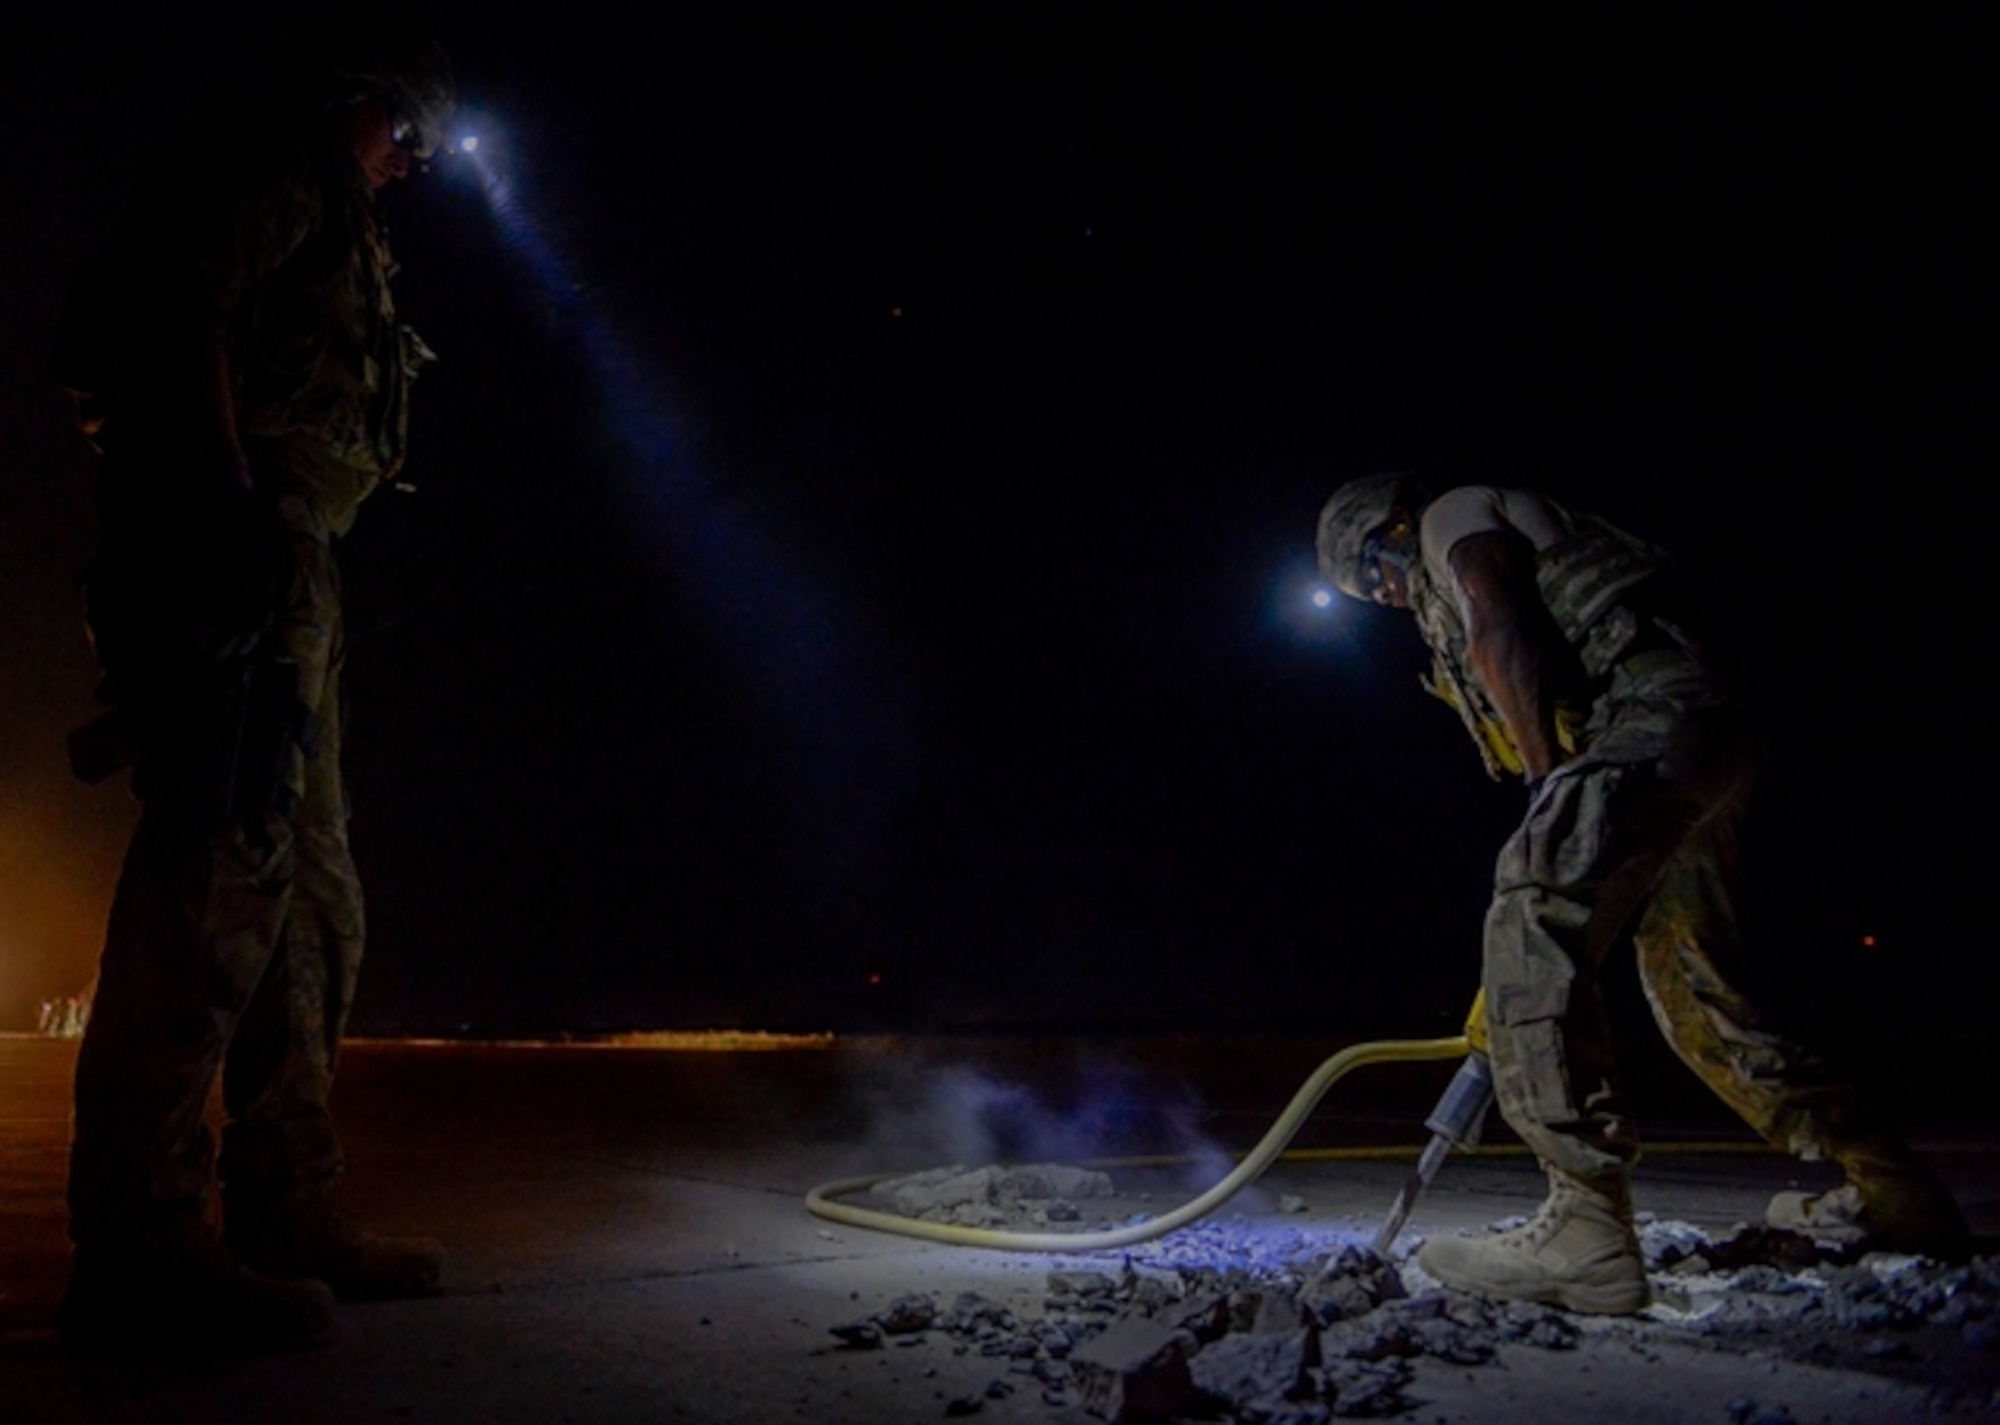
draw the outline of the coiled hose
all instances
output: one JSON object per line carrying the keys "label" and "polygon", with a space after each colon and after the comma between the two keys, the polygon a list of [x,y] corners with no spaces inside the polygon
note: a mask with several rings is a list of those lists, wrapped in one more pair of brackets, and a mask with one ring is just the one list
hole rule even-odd
{"label": "coiled hose", "polygon": [[[1352,1070],[1367,1064],[1460,1059],[1471,1049],[1467,1037],[1456,1036],[1429,1040],[1380,1040],[1351,1045],[1326,1059],[1303,1084],[1268,1131],[1223,1179],[1195,1198],[1159,1216],[1117,1228],[1078,1233],[1010,1231],[922,1221],[837,1201],[901,1174],[878,1174],[837,1180],[814,1188],[806,1196],[806,1209],[815,1216],[842,1224],[954,1245],[1034,1252],[1085,1252],[1116,1249],[1155,1239],[1207,1216],[1261,1176],[1276,1161],[1331,1086]],[[1379,1157],[1408,1156],[1405,1149],[1386,1150],[1336,1150],[1323,1156]],[[1160,1159],[1099,1160],[1087,1165],[1099,1168],[1158,1164]]]}

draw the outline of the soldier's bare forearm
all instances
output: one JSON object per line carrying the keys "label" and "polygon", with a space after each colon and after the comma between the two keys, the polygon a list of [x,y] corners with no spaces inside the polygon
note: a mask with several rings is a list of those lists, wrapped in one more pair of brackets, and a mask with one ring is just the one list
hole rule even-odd
{"label": "soldier's bare forearm", "polygon": [[1513,623],[1488,623],[1477,635],[1468,630],[1468,658],[1493,697],[1530,779],[1541,780],[1562,760],[1556,730],[1555,701],[1549,692],[1548,662],[1537,638]]}
{"label": "soldier's bare forearm", "polygon": [[1565,646],[1535,584],[1533,549],[1523,537],[1510,531],[1491,531],[1468,536],[1452,547],[1449,560],[1466,634],[1468,662],[1493,699],[1530,779],[1544,778],[1562,759],[1557,733],[1555,688]]}

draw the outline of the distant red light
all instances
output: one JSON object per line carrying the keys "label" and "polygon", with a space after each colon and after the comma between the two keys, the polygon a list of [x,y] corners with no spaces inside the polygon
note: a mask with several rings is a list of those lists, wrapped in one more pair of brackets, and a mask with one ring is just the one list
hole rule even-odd
{"label": "distant red light", "polygon": [[1877,937],[1870,935],[1865,935],[1861,937],[1861,945],[1865,948],[1872,949],[1877,947]]}
{"label": "distant red light", "polygon": [[880,985],[883,980],[883,976],[879,973],[870,973],[867,977],[867,983],[871,985]]}

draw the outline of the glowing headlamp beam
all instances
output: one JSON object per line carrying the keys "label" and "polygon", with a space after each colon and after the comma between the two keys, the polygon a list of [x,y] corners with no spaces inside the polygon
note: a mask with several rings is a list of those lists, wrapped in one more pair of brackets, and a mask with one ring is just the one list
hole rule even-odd
{"label": "glowing headlamp beam", "polygon": [[543,236],[473,134],[458,145],[478,178],[503,237],[555,309],[573,324],[627,461],[630,494],[670,556],[663,561],[683,599],[734,658],[744,678],[792,735],[794,774],[816,790],[821,826],[810,859],[811,873],[837,887],[842,871],[879,844],[885,813],[909,781],[905,749],[911,745],[900,683],[866,658],[855,620],[824,584],[807,587],[738,495],[721,490],[694,458],[677,402],[591,302],[560,252]]}

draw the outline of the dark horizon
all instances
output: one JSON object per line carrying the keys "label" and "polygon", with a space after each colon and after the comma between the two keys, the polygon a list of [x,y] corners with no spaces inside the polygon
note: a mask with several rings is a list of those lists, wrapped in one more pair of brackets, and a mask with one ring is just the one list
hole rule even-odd
{"label": "dark horizon", "polygon": [[[568,7],[559,33],[530,32],[458,3],[432,5],[484,142],[388,196],[403,313],[444,357],[417,387],[411,496],[372,500],[344,554],[352,620],[350,773],[372,941],[354,1028],[369,1033],[697,1028],[1313,1028],[1400,1039],[1452,1032],[1472,992],[1491,860],[1519,808],[1519,788],[1488,785],[1453,716],[1419,692],[1417,636],[1394,614],[1304,605],[1316,508],[1342,477],[1385,468],[1545,489],[1673,549],[1761,709],[1772,751],[1752,829],[1748,922],[1765,977],[1830,1032],[1913,1045],[1978,1032],[1997,983],[1977,915],[1995,760],[1974,629],[1987,613],[1971,494],[1992,469],[1991,88],[1973,72],[1972,6],[1876,24],[1791,8],[1605,16],[1594,33],[1503,17],[1255,6],[1189,18],[1134,4],[943,11],[888,0],[831,11],[760,7],[656,16],[643,43],[606,10]],[[60,736],[89,713],[90,669],[70,586],[89,543],[89,466],[46,379],[46,339],[67,272],[107,236],[143,153],[272,7],[96,7],[11,19],[7,204],[6,408],[7,704],[0,870],[11,885],[0,1028],[85,975],[131,810],[122,788],[67,782]]]}

